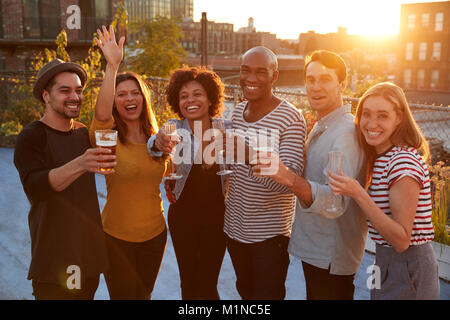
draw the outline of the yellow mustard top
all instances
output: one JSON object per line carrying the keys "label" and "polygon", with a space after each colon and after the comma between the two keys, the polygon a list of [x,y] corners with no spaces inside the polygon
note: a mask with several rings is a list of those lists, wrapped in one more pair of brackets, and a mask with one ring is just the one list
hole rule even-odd
{"label": "yellow mustard top", "polygon": [[[115,173],[106,176],[107,196],[106,203],[102,213],[102,219],[104,231],[112,236],[125,241],[134,242],[142,242],[150,240],[160,234],[165,228],[165,222],[163,214],[163,205],[160,192],[160,184],[166,169],[166,164],[162,159],[155,160],[148,153],[146,144],[127,143],[123,145],[118,138],[116,150],[116,162]],[[110,121],[104,122],[96,120],[94,115],[90,129],[90,142],[95,147],[95,130],[111,129],[115,123],[112,117]]]}

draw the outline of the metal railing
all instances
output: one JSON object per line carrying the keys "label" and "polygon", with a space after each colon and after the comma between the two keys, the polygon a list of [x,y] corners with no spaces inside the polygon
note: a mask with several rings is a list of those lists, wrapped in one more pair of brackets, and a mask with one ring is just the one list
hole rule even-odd
{"label": "metal railing", "polygon": [[[433,162],[441,160],[445,162],[450,162],[450,106],[439,106],[420,104],[410,104],[413,115],[429,144]],[[293,89],[275,88],[274,92],[278,97],[288,101],[298,108],[302,110],[304,114],[310,111],[306,93],[299,89]],[[241,86],[225,84],[225,109],[223,113],[223,118],[230,118],[234,107],[238,103],[244,100]],[[157,88],[164,88],[167,84],[168,80],[164,78],[152,77],[147,77],[147,81],[152,88],[157,84]],[[344,97],[344,102],[352,105],[352,109],[355,110],[359,99],[352,97]]]}
{"label": "metal railing", "polygon": [[[439,106],[419,104],[410,104],[415,119],[422,130],[430,146],[433,162],[439,160],[450,161],[450,106]],[[5,72],[0,72],[0,111],[8,106],[8,101],[11,101],[11,90],[16,84],[18,80],[25,80],[29,83],[34,74],[29,72],[25,73]],[[302,110],[304,114],[308,113],[311,114],[307,98],[306,93],[299,89],[294,90],[292,89],[274,88],[274,93],[279,97],[288,101],[298,108]],[[234,107],[238,103],[244,100],[243,94],[239,85],[225,85],[225,109],[223,113],[223,118],[230,118]],[[169,79],[155,77],[144,77],[152,92],[154,103],[165,103],[164,93]],[[353,105],[353,111],[359,100],[358,98],[344,97],[344,101]],[[98,86],[102,83],[100,78],[91,82],[93,86]]]}

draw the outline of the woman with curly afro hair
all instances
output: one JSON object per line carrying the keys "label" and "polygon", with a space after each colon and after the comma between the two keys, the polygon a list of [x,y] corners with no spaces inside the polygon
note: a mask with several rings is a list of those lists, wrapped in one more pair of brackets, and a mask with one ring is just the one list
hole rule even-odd
{"label": "woman with curly afro hair", "polygon": [[[225,177],[216,174],[220,169],[219,164],[206,160],[203,156],[203,149],[206,153],[210,140],[207,131],[213,127],[212,122],[224,120],[213,118],[221,115],[224,97],[224,86],[219,76],[214,72],[204,67],[182,67],[171,74],[167,91],[167,100],[171,108],[180,118],[169,121],[176,123],[177,133],[184,139],[177,145],[176,150],[182,149],[184,153],[183,162],[175,166],[177,174],[183,175],[179,180],[166,180],[165,184],[167,197],[171,204],[168,215],[168,224],[178,264],[180,277],[182,298],[186,300],[216,300],[220,298],[217,288],[218,279],[226,248],[225,239],[223,229],[225,206],[224,201],[225,187]],[[169,137],[165,134],[163,129],[158,134],[151,137],[148,143],[148,149],[151,155],[160,156],[171,153],[173,146]],[[225,126],[231,129],[231,121],[225,121]]]}

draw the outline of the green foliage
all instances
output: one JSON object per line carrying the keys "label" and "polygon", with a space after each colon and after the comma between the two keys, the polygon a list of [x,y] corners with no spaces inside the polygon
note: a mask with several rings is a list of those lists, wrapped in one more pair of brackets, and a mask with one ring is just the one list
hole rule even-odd
{"label": "green foliage", "polygon": [[128,27],[128,14],[126,10],[126,8],[123,1],[120,1],[116,6],[116,10],[111,24],[117,32],[116,33],[116,38],[119,39],[127,33]]}
{"label": "green foliage", "polygon": [[160,127],[170,119],[177,118],[179,117],[171,110],[169,105],[167,104],[166,97],[165,93],[167,85],[167,81],[161,80],[152,79],[148,79],[148,77],[144,75],[143,78],[149,86],[151,94],[152,107],[159,127]]}
{"label": "green foliage", "polygon": [[368,79],[358,80],[355,85],[353,89],[348,87],[343,92],[344,96],[352,97],[356,98],[360,98],[368,89],[374,85],[384,81],[384,78],[380,77],[377,77],[373,79]]}
{"label": "green foliage", "polygon": [[448,222],[448,213],[450,202],[449,203],[450,195],[450,167],[443,166],[443,162],[439,162],[434,166],[430,167],[432,185],[434,189],[432,193],[433,197],[432,221],[434,226],[435,236],[434,241],[444,244],[450,245],[450,238],[447,224]]}
{"label": "green foliage", "polygon": [[95,107],[96,101],[100,87],[98,83],[97,79],[99,75],[103,76],[103,72],[101,66],[101,54],[98,49],[94,48],[94,42],[88,52],[88,56],[84,60],[78,63],[87,71],[88,80],[85,89],[83,93],[83,101],[81,110],[80,115],[78,120],[87,126],[90,126]]}
{"label": "green foliage", "polygon": [[[43,103],[34,98],[32,92],[36,77],[34,74],[31,78],[27,78],[9,79],[16,83],[13,92],[13,106],[7,109],[0,114],[0,122],[14,121],[24,126],[33,121],[41,118],[45,110]],[[85,89],[83,93],[84,97],[80,115],[78,120],[88,126],[90,125],[100,85],[99,81],[103,76],[101,65],[101,54],[98,48],[96,48],[93,41],[86,58],[81,61],[76,61],[87,71],[88,80]],[[58,35],[56,39],[56,50],[44,48],[44,51],[36,55],[31,67],[31,71],[35,74],[47,63],[56,58],[60,59],[67,62],[71,61],[70,57],[66,49],[68,44],[66,31],[63,29]],[[119,2],[116,8],[116,13],[112,25],[121,28],[122,34],[128,25],[125,7],[123,2]]]}
{"label": "green foliage", "polygon": [[[23,126],[42,117],[45,109],[44,105],[33,96],[33,87],[37,77],[34,75],[30,78],[23,77],[15,79],[10,79],[16,84],[12,91],[13,100],[13,106],[7,109],[0,115],[1,122],[12,121],[18,122]],[[48,62],[56,58],[66,61],[70,61],[70,58],[66,51],[67,41],[67,35],[65,30],[62,30],[55,41],[56,45],[56,50],[52,50],[45,48],[44,51],[36,55],[31,67],[31,71],[35,74]]]}
{"label": "green foliage", "polygon": [[15,135],[19,134],[19,133],[22,129],[23,128],[21,124],[15,121],[9,121],[0,125],[0,136],[4,136]]}
{"label": "green foliage", "polygon": [[128,67],[133,71],[139,74],[145,74],[149,76],[168,77],[171,71],[181,66],[182,60],[186,53],[181,45],[183,33],[177,22],[179,20],[158,16],[149,22],[133,21],[130,25],[130,32],[134,34],[140,34],[139,38],[129,48],[125,53],[125,59]]}
{"label": "green foliage", "polygon": [[[384,81],[384,78],[380,77],[375,77],[377,78],[365,80],[367,79],[365,79],[356,81],[357,82],[353,85],[349,86],[344,90],[343,95],[347,97],[356,98],[360,98],[368,89],[374,85]],[[351,103],[352,107],[352,113],[355,113],[357,105],[357,102],[353,102]]]}

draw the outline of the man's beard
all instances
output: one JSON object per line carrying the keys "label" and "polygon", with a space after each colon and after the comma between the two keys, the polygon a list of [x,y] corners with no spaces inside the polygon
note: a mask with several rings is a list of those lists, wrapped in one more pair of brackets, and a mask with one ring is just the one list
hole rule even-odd
{"label": "man's beard", "polygon": [[71,119],[78,118],[80,114],[81,108],[77,108],[76,112],[70,110],[67,105],[70,104],[81,104],[78,102],[70,102],[70,101],[63,104],[62,109],[54,108],[53,106],[53,110],[59,114],[66,119]]}

